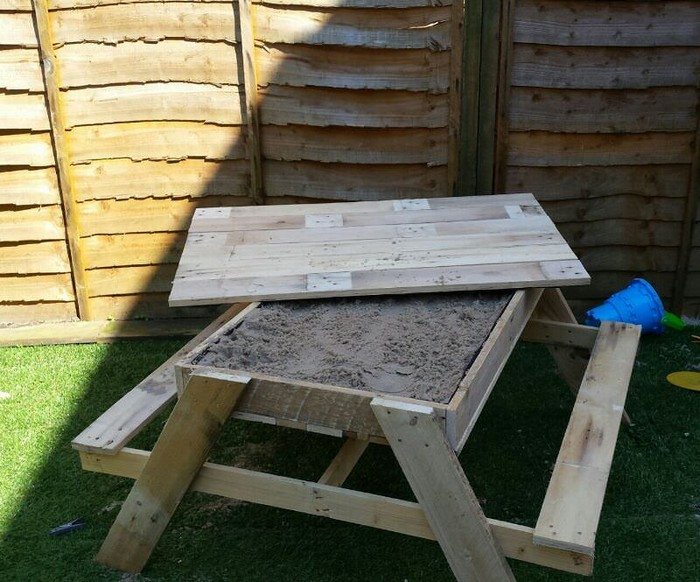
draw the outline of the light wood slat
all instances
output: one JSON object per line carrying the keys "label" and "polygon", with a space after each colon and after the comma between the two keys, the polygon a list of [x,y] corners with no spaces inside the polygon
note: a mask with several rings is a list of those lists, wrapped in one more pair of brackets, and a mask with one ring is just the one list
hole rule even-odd
{"label": "light wood slat", "polygon": [[598,89],[641,89],[666,86],[694,86],[696,82],[695,72],[700,65],[700,51],[677,47],[631,48],[591,47],[562,47],[515,44],[513,50],[512,85],[528,87]]}
{"label": "light wood slat", "polygon": [[18,276],[0,276],[0,302],[68,301],[74,300],[72,279],[70,273]]}
{"label": "light wood slat", "polygon": [[10,204],[18,206],[40,204],[46,205],[59,204],[60,199],[55,168],[46,168],[26,170],[2,171],[0,183],[0,205]]}
{"label": "light wood slat", "polygon": [[172,82],[170,83],[152,83],[115,87],[89,88],[69,90],[63,94],[63,100],[66,119],[66,127],[94,124],[153,120],[192,121],[208,122],[224,125],[238,125],[243,123],[240,89],[236,86],[227,86],[217,87],[212,85]]}
{"label": "light wood slat", "polygon": [[539,544],[593,555],[596,532],[621,420],[628,387],[634,364],[641,327],[614,322],[602,322],[600,329],[561,447],[534,532],[534,541]]}
{"label": "light wood slat", "polygon": [[65,241],[49,241],[44,242],[15,245],[3,247],[0,253],[0,274],[17,274],[21,275],[35,273],[70,273],[70,266]]}
{"label": "light wood slat", "polygon": [[[334,8],[403,8],[426,7],[434,7],[438,3],[434,0],[290,0],[254,0],[254,4],[279,5],[297,7]],[[439,6],[447,6],[452,4],[452,0],[440,0]]]}
{"label": "light wood slat", "polygon": [[52,166],[55,164],[51,141],[51,137],[49,132],[43,132],[39,133],[34,133],[8,134],[0,135],[0,166],[7,165],[42,167]]}
{"label": "light wood slat", "polygon": [[0,37],[0,46],[29,47],[37,47],[38,45],[31,13],[16,12],[14,13],[2,13],[1,16],[3,24],[3,33]]}
{"label": "light wood slat", "polygon": [[443,165],[447,163],[447,129],[394,129],[326,128],[302,126],[269,126],[262,127],[262,150],[265,158],[289,161],[300,161],[304,160],[340,163],[382,164],[423,163],[430,165]]}
{"label": "light wood slat", "polygon": [[381,128],[398,127],[445,127],[448,121],[447,98],[442,95],[403,91],[384,91],[362,92],[346,90],[305,87],[301,88],[270,85],[259,91],[261,99],[261,121],[266,124],[283,125],[293,124],[319,126],[373,127]]}
{"label": "light wood slat", "polygon": [[[66,8],[93,7],[106,5],[123,4],[148,3],[152,4],[155,0],[52,0],[52,9]],[[202,3],[221,3],[222,0],[188,0],[188,2],[197,4]],[[183,0],[158,0],[159,3],[172,2],[180,2]]]}
{"label": "light wood slat", "polygon": [[103,44],[66,44],[55,51],[61,63],[61,88],[152,82],[183,82],[239,85],[238,69],[239,51],[237,46],[224,43],[206,43],[181,40],[163,40],[155,43],[139,41],[113,45]]}
{"label": "light wood slat", "polygon": [[557,132],[596,133],[611,133],[661,131],[693,131],[695,127],[695,112],[698,100],[696,88],[656,88],[639,91],[540,89],[513,87],[510,94],[509,125],[511,131],[543,130]]}
{"label": "light wood slat", "polygon": [[167,2],[159,5],[158,10],[153,10],[153,5],[140,3],[104,5],[85,10],[62,10],[51,12],[51,23],[56,43],[80,43],[85,41],[113,43],[139,40],[156,41],[168,38],[235,42],[239,40],[234,15],[235,8],[229,3],[205,3]]}
{"label": "light wood slat", "polygon": [[280,43],[400,49],[410,49],[427,48],[433,50],[447,50],[450,45],[450,7],[406,8],[400,10],[364,9],[360,8],[327,10],[293,9],[261,3],[256,7],[255,14],[256,39],[266,43]]}
{"label": "light wood slat", "polygon": [[72,172],[75,182],[76,195],[80,201],[108,198],[124,199],[129,198],[170,197],[199,197],[209,195],[220,195],[243,196],[248,192],[248,164],[242,160],[231,160],[227,161],[185,160],[173,163],[158,161],[133,162],[129,160],[97,161],[96,163],[75,165]]}
{"label": "light wood slat", "polygon": [[590,199],[628,193],[644,197],[645,203],[654,198],[678,198],[683,197],[687,187],[689,176],[689,165],[647,165],[645,166],[597,166],[575,167],[539,167],[511,166],[507,168],[506,189],[514,191],[526,191],[537,192],[537,196],[540,201],[577,199]]}
{"label": "light wood slat", "polygon": [[17,209],[13,209],[9,211],[0,211],[0,242],[38,241],[47,240],[62,240],[66,237],[63,222],[63,216],[60,205],[51,205]]}
{"label": "light wood slat", "polygon": [[20,130],[24,129],[37,131],[50,129],[44,95],[40,94],[0,94],[0,127],[4,130]]}
{"label": "light wood slat", "polygon": [[601,134],[566,134],[539,132],[510,132],[507,164],[526,166],[634,165],[639,164],[689,164],[692,157],[694,134],[690,132],[678,133],[654,133],[613,135]]}
{"label": "light wood slat", "polygon": [[446,166],[428,167],[424,165],[365,165],[318,163],[314,162],[283,162],[272,160],[266,160],[262,170],[268,196],[297,196],[337,200],[370,200],[445,196],[447,185],[447,175]]}
{"label": "light wood slat", "polygon": [[185,233],[176,232],[174,233],[151,233],[120,235],[101,235],[83,238],[83,242],[87,265],[90,269],[101,267],[111,267],[131,265],[158,265],[162,263],[175,263],[179,258],[185,241]]}
{"label": "light wood slat", "polygon": [[338,486],[342,485],[350,474],[369,444],[370,440],[364,439],[347,438],[344,442],[341,448],[322,475],[319,479],[317,483],[333,486]]}
{"label": "light wood slat", "polygon": [[242,159],[246,156],[242,130],[240,126],[229,127],[191,122],[135,122],[94,126],[76,127],[70,131],[72,162],[76,163],[102,159],[128,158],[133,161],[152,160],[168,160],[172,161],[187,158],[201,158],[209,160]]}
{"label": "light wood slat", "polygon": [[16,325],[21,325],[39,322],[52,322],[57,321],[62,323],[76,318],[75,302],[40,302],[38,303],[4,303],[0,304],[0,322]]}
{"label": "light wood slat", "polygon": [[675,247],[658,247],[648,246],[644,247],[632,246],[619,246],[614,248],[604,247],[594,247],[578,249],[578,256],[590,271],[615,271],[632,273],[641,273],[647,271],[655,271],[659,272],[668,271],[675,272],[678,264],[678,253]]}
{"label": "light wood slat", "polygon": [[699,31],[700,11],[696,2],[675,1],[671,3],[640,2],[602,3],[589,0],[528,0],[516,3],[514,34],[515,42],[573,46],[691,46],[700,44]]}
{"label": "light wood slat", "polygon": [[93,317],[103,320],[132,320],[136,318],[152,319],[193,318],[206,318],[210,320],[218,315],[220,309],[209,306],[203,307],[172,308],[168,306],[167,293],[142,293],[135,295],[103,296],[94,297],[90,299]]}
{"label": "light wood slat", "polygon": [[16,48],[14,49],[6,49],[0,50],[0,89],[42,92],[44,87],[38,51],[34,48],[30,49],[24,48]]}
{"label": "light wood slat", "polygon": [[528,322],[523,331],[521,338],[524,341],[567,347],[579,347],[591,350],[594,345],[598,333],[598,329],[593,327],[544,319],[531,318]]}
{"label": "light wood slat", "polygon": [[91,297],[117,295],[125,295],[145,293],[169,293],[176,270],[176,264],[158,264],[156,265],[119,267],[91,269],[86,272],[86,286]]}
{"label": "light wood slat", "polygon": [[4,0],[3,2],[2,9],[5,11],[13,11],[32,12],[32,7],[31,0]]}
{"label": "light wood slat", "polygon": [[327,46],[310,46],[277,44],[260,46],[255,52],[255,58],[258,69],[258,82],[262,87],[270,84],[299,86],[328,87],[355,89],[386,89],[420,91],[439,93],[447,92],[449,85],[449,53],[445,51],[435,52],[420,49],[386,51],[369,49]]}

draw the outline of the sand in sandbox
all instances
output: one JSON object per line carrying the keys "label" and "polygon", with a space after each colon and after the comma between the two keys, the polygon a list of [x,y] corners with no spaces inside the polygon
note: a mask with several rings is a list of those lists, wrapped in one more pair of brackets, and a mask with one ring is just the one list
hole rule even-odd
{"label": "sand in sandbox", "polygon": [[444,403],[448,402],[511,297],[513,292],[457,292],[414,295],[275,302],[264,303],[245,317],[237,327],[200,353],[192,363],[266,374],[296,380],[302,380]]}

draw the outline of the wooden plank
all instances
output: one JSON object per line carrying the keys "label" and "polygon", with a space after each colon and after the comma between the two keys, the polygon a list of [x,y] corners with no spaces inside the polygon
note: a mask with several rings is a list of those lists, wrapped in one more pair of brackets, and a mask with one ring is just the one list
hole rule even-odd
{"label": "wooden plank", "polygon": [[598,328],[566,322],[554,321],[543,319],[531,318],[523,330],[521,338],[524,341],[567,347],[579,347],[588,349],[592,348],[596,340],[598,333]]}
{"label": "wooden plank", "polygon": [[398,127],[445,127],[448,123],[448,99],[443,95],[403,91],[376,91],[366,92],[337,89],[328,89],[308,87],[303,88],[270,85],[260,90],[261,102],[261,121],[266,124],[283,125],[293,124],[319,126],[375,127],[379,128]]}
{"label": "wooden plank", "polygon": [[250,162],[250,196],[255,204],[264,204],[264,191],[262,169],[260,137],[260,109],[258,93],[258,76],[254,45],[255,29],[255,14],[250,0],[238,0],[238,7],[240,19],[242,62],[242,71],[245,89],[244,93],[247,131],[247,139],[246,146],[248,151],[247,155]]}
{"label": "wooden plank", "polygon": [[655,88],[637,91],[623,90],[580,90],[513,87],[509,110],[509,122],[512,131],[527,131],[536,130],[573,133],[639,133],[655,131],[692,131],[695,127],[695,112],[698,102],[697,91],[693,88]]}
{"label": "wooden plank", "polygon": [[143,40],[153,42],[168,38],[195,40],[235,42],[239,40],[234,16],[236,11],[229,3],[177,2],[164,2],[155,12],[149,4],[133,3],[102,5],[90,9],[53,11],[51,15],[51,24],[54,31],[54,39],[56,43],[81,43],[85,41],[111,43]]}
{"label": "wooden plank", "polygon": [[85,288],[84,277],[85,267],[80,238],[81,232],[80,219],[77,208],[76,196],[70,171],[69,150],[65,133],[64,115],[60,95],[60,75],[54,48],[54,31],[51,26],[47,0],[33,0],[34,14],[41,58],[51,132],[52,145],[55,156],[56,170],[61,196],[66,239],[68,244],[74,290],[78,316],[82,319],[91,319],[90,303]]}
{"label": "wooden plank", "polygon": [[61,66],[61,78],[62,88],[69,88],[126,83],[169,82],[182,82],[238,85],[239,81],[238,71],[239,51],[238,46],[220,42],[206,43],[183,40],[162,40],[156,43],[140,41],[115,44],[66,44],[56,50]]}
{"label": "wooden plank", "polygon": [[3,4],[3,11],[32,12],[32,7],[31,0],[5,0]]}
{"label": "wooden plank", "polygon": [[40,92],[44,90],[44,86],[38,51],[35,49],[18,48],[10,49],[4,48],[0,53],[0,89],[18,91],[29,91]]}
{"label": "wooden plank", "polygon": [[611,196],[555,201],[542,201],[543,206],[551,218],[556,222],[585,222],[618,218],[639,220],[682,221],[684,202],[682,198],[671,198],[659,196],[647,197],[636,194],[620,194]]}
{"label": "wooden plank", "polygon": [[695,2],[652,3],[646,2],[602,3],[589,0],[563,1],[557,0],[527,0],[518,3],[515,15],[515,41],[521,43],[532,43],[552,45],[579,46],[696,46],[700,44],[697,23],[700,19],[700,12]]}
{"label": "wooden plank", "polygon": [[157,265],[163,263],[174,263],[179,259],[185,239],[185,232],[172,232],[170,233],[159,233],[101,235],[86,237],[83,241],[86,263],[91,268],[108,267],[132,265]]}
{"label": "wooden plank", "polygon": [[288,161],[313,161],[339,163],[384,164],[403,164],[420,163],[432,166],[447,164],[447,131],[443,129],[380,129],[290,126],[269,126],[262,127],[262,150],[265,158]]}
{"label": "wooden plank", "polygon": [[[288,0],[254,0],[255,4],[281,5],[293,7],[337,8],[404,8],[427,7],[436,6],[435,0]],[[452,4],[452,0],[441,0],[438,6],[446,6]]]}
{"label": "wooden plank", "polygon": [[58,301],[72,302],[74,300],[72,279],[69,273],[59,274],[16,276],[12,275],[6,276],[0,276],[0,302],[21,302]]}
{"label": "wooden plank", "polygon": [[73,89],[64,93],[63,98],[66,115],[66,127],[106,123],[158,120],[183,121],[195,121],[225,125],[238,125],[243,123],[240,89],[236,86],[218,86],[192,83],[167,82],[93,88]]}
{"label": "wooden plank", "polygon": [[161,434],[147,462],[124,503],[97,556],[97,561],[107,566],[131,572],[141,571],[179,504],[202,466],[249,379],[242,376],[237,384],[223,383],[216,379],[204,377],[197,377],[190,380],[188,387],[178,401]]}
{"label": "wooden plank", "polygon": [[385,89],[419,91],[444,94],[449,89],[449,53],[445,51],[434,52],[420,49],[411,49],[386,51],[372,49],[324,46],[285,45],[284,44],[256,46],[255,60],[258,67],[258,83],[263,87],[271,84],[297,86],[328,87],[352,89]]}
{"label": "wooden plank", "polygon": [[[67,8],[79,8],[118,4],[131,4],[143,2],[144,3],[152,3],[154,0],[52,0],[52,9]],[[220,3],[222,0],[189,0],[194,3],[207,3],[209,2]],[[178,2],[182,0],[161,0],[161,2]]]}
{"label": "wooden plank", "polygon": [[0,255],[0,274],[15,274],[22,275],[36,273],[69,273],[71,269],[68,257],[65,241],[47,241],[37,243],[15,244],[11,246],[3,246]]}
{"label": "wooden plank", "polygon": [[464,43],[465,5],[460,2],[455,2],[452,6],[450,16],[450,77],[448,131],[448,182],[446,194],[455,196],[457,189],[460,175],[461,127],[462,102],[463,86],[462,76]]}
{"label": "wooden plank", "polygon": [[618,246],[614,247],[596,247],[580,249],[578,255],[589,271],[616,271],[632,273],[642,273],[646,271],[677,271],[678,259],[677,249],[673,247],[655,247]]}
{"label": "wooden plank", "polygon": [[19,166],[46,167],[54,165],[54,156],[52,147],[51,136],[50,132],[39,132],[37,133],[13,133],[0,135],[0,166]]}
{"label": "wooden plank", "polygon": [[256,38],[265,43],[277,43],[397,49],[417,49],[424,48],[437,51],[449,49],[451,8],[442,6],[406,8],[400,10],[375,8],[367,9],[360,8],[325,10],[313,10],[309,7],[301,7],[294,9],[261,3],[255,8],[255,22]]}
{"label": "wooden plank", "polygon": [[0,183],[0,205],[8,205],[25,206],[38,204],[45,205],[60,204],[60,196],[55,168],[52,167],[39,169],[7,171],[4,167],[2,171],[2,179]]}
{"label": "wooden plank", "polygon": [[[573,289],[568,289],[566,293],[567,297],[574,300],[579,299],[596,299],[598,304],[612,294],[626,287],[631,281],[634,275],[630,272],[606,271],[600,271],[592,274],[591,285],[585,288]],[[647,280],[652,284],[662,299],[666,300],[671,297],[673,288],[673,273],[669,272],[656,272],[648,271],[644,275]]]}
{"label": "wooden plank", "polygon": [[536,167],[512,166],[507,168],[506,187],[507,191],[536,191],[538,200],[543,202],[548,200],[589,199],[627,193],[642,197],[647,202],[657,197],[665,199],[683,196],[689,179],[689,167],[685,165],[648,165],[644,166],[597,166],[575,167]]}
{"label": "wooden plank", "polygon": [[643,89],[651,87],[676,86],[694,86],[697,68],[700,64],[700,51],[677,47],[624,48],[598,47],[561,47],[520,44],[515,43],[513,51],[513,85],[527,87],[597,89]]}
{"label": "wooden plank", "polygon": [[115,123],[74,128],[70,131],[72,162],[78,163],[104,159],[129,159],[133,161],[154,160],[174,161],[189,158],[201,158],[207,160],[223,160],[242,159],[246,156],[242,128],[238,126],[222,126],[189,122],[133,122],[131,123]]}
{"label": "wooden plank", "polygon": [[[206,462],[192,485],[192,490],[314,515],[322,515],[331,519],[368,526],[431,540],[435,537],[422,509],[417,503],[305,481]],[[531,540],[532,528],[492,519],[488,519],[491,531],[502,547],[505,556],[580,574],[591,574],[593,560],[588,556],[534,545]],[[150,455],[148,451],[126,448],[115,455],[102,455],[80,452],[83,469],[135,479],[139,476]]]}
{"label": "wooden plank", "polygon": [[170,291],[176,268],[174,264],[160,264],[155,265],[118,267],[91,269],[86,272],[86,285],[90,296],[102,296],[125,295],[144,293],[166,293]]}
{"label": "wooden plank", "polygon": [[319,479],[317,483],[333,486],[339,486],[343,484],[359,460],[369,444],[370,440],[348,438],[344,442],[341,448],[330,464]]}
{"label": "wooden plank", "polygon": [[20,325],[44,321],[59,322],[63,323],[76,318],[75,302],[39,302],[37,303],[4,303],[0,304],[0,321],[6,324]]}
{"label": "wooden plank", "polygon": [[433,414],[433,410],[429,407],[393,402],[389,399],[375,398],[371,404],[396,457],[438,541],[457,580],[464,581],[479,580],[497,582],[515,579],[496,540],[457,458],[453,452]]}
{"label": "wooden plank", "polygon": [[133,162],[129,160],[107,160],[74,166],[72,171],[78,200],[83,201],[87,200],[111,198],[117,199],[159,197],[200,197],[210,195],[244,196],[247,192],[248,180],[248,164],[241,160],[213,161],[190,159],[172,163],[161,161],[151,161]]}
{"label": "wooden plank", "polygon": [[506,165],[509,131],[510,132],[508,111],[511,95],[511,88],[513,45],[514,9],[515,0],[503,0],[502,5],[501,20],[499,40],[499,51],[496,114],[494,166],[494,190],[500,192],[505,192]]}
{"label": "wooden plank", "polygon": [[634,165],[657,164],[685,164],[691,161],[694,134],[689,132],[679,133],[605,134],[568,134],[537,132],[510,132],[509,141],[508,164],[526,166]]}
{"label": "wooden plank", "polygon": [[[246,304],[236,304],[228,309],[211,323],[202,328],[200,324],[201,320],[174,320],[183,322],[177,328],[187,334],[187,330],[200,330],[193,338],[114,404],[89,426],[71,441],[71,446],[77,450],[112,455],[118,452],[170,403],[175,400],[177,395],[174,366],[177,361],[242,311]],[[154,322],[121,322],[105,327],[104,323],[100,322],[99,337],[111,338],[117,335],[121,337],[130,332],[149,334],[158,329],[171,331],[172,322]]]}
{"label": "wooden plank", "polygon": [[614,322],[603,322],[565,434],[535,530],[534,539],[536,543],[593,555],[595,536],[613,456],[628,387],[634,364],[641,327]]}
{"label": "wooden plank", "polygon": [[181,318],[206,318],[211,320],[221,312],[220,308],[204,307],[180,308],[175,309],[168,306],[167,299],[168,295],[164,293],[142,293],[137,295],[104,296],[91,298],[91,303],[95,319],[102,320],[130,320],[142,318],[151,320]]}
{"label": "wooden plank", "polygon": [[368,200],[410,198],[430,198],[442,196],[447,192],[447,172],[445,166],[429,167],[422,165],[364,165],[305,162],[284,162],[266,159],[263,169],[268,196],[298,196],[338,200]]}
{"label": "wooden plank", "polygon": [[446,417],[446,437],[452,448],[458,452],[462,450],[506,363],[533,311],[542,293],[542,289],[518,290],[503,312],[490,335],[464,377],[451,401]]}
{"label": "wooden plank", "polygon": [[62,209],[59,205],[50,205],[0,211],[0,242],[38,241],[47,240],[65,240]]}
{"label": "wooden plank", "polygon": [[617,219],[593,221],[584,225],[578,221],[571,223],[559,223],[558,227],[566,240],[573,246],[577,248],[616,245],[643,246],[655,245],[660,246],[678,246],[680,239],[680,230],[677,223],[639,220]]}
{"label": "wooden plank", "polygon": [[4,33],[0,37],[0,46],[25,47],[37,47],[38,45],[33,22],[32,15],[24,12],[6,12],[2,13],[3,29]]}
{"label": "wooden plank", "polygon": [[0,94],[0,126],[5,130],[26,130],[41,131],[49,129],[49,124],[44,95],[38,94],[20,94]]}

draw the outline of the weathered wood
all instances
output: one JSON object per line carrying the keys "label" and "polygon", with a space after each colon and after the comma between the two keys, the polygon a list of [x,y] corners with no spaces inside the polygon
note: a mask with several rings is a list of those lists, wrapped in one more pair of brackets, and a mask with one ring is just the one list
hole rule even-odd
{"label": "weathered wood", "polygon": [[38,41],[35,32],[31,13],[21,12],[7,12],[2,14],[3,26],[3,33],[0,37],[0,46],[25,47],[38,47]]}
{"label": "weathered wood", "polygon": [[562,47],[521,44],[515,43],[513,53],[513,71],[512,84],[516,86],[535,87],[593,89],[643,89],[651,87],[676,86],[694,86],[696,79],[695,72],[700,64],[700,52],[678,47],[622,48],[600,47]]}
{"label": "weathered wood", "polygon": [[50,128],[44,95],[38,94],[0,94],[0,127],[4,130],[25,130],[42,131]]}
{"label": "weathered wood", "polygon": [[455,2],[452,6],[450,15],[451,19],[450,28],[450,73],[448,131],[448,183],[446,193],[451,196],[456,194],[460,177],[460,161],[461,139],[460,132],[461,124],[463,84],[462,74],[465,25],[465,5],[461,2]]}
{"label": "weathered wood", "polygon": [[639,133],[655,131],[693,131],[695,127],[695,111],[698,103],[697,90],[691,87],[683,88],[655,88],[638,91],[620,90],[580,90],[513,87],[509,111],[509,122],[512,131],[526,131],[539,130],[555,132],[596,133]]}
{"label": "weathered wood", "polygon": [[[336,8],[401,8],[430,7],[438,5],[435,0],[254,0],[254,3],[258,4],[281,5],[297,7]],[[440,0],[439,5],[444,6],[452,4],[452,0]]]}
{"label": "weathered wood", "polygon": [[21,325],[39,322],[66,322],[76,318],[75,302],[50,302],[28,303],[4,303],[0,304],[0,321],[5,322],[11,322],[15,325]]}
{"label": "weathered wood", "polygon": [[66,118],[66,127],[120,122],[169,120],[174,121],[195,121],[225,125],[238,125],[243,123],[242,96],[238,86],[218,86],[193,83],[168,82],[76,89],[66,91],[63,96]]}
{"label": "weathered wood", "polygon": [[70,301],[74,300],[72,279],[68,272],[59,274],[18,276],[5,276],[0,279],[0,302]]}
{"label": "weathered wood", "polygon": [[659,247],[647,246],[643,247],[629,246],[618,246],[614,248],[603,246],[579,249],[578,256],[591,272],[608,271],[628,272],[630,275],[650,271],[664,271],[677,272],[678,259],[677,254],[677,249],[673,247]]}
{"label": "weathered wood", "polygon": [[506,163],[507,157],[509,126],[510,122],[508,112],[511,96],[511,83],[512,69],[514,6],[516,0],[502,0],[502,10],[499,45],[498,82],[496,112],[494,176],[494,189],[498,192],[506,192],[505,184],[507,167]]}
{"label": "weathered wood", "polygon": [[44,90],[44,85],[38,51],[34,48],[29,49],[25,48],[3,48],[0,52],[0,89],[11,90],[40,92]]}
{"label": "weathered wood", "polygon": [[595,536],[616,443],[626,395],[634,364],[641,327],[617,322],[603,322],[574,407],[535,529],[534,539],[536,543],[593,555]]}
{"label": "weathered wood", "polygon": [[593,348],[598,332],[597,328],[566,322],[554,321],[543,319],[531,318],[523,330],[521,338],[524,341],[568,347],[579,347],[589,349]]}
{"label": "weathered wood", "polygon": [[86,263],[90,268],[124,266],[129,265],[141,265],[169,263],[175,263],[179,258],[184,244],[186,232],[166,232],[164,233],[153,233],[101,235],[86,237],[84,241],[84,247]]}
{"label": "weathered wood", "polygon": [[40,132],[38,133],[17,133],[0,134],[0,165],[14,166],[48,167],[54,165],[54,155],[52,147],[51,133],[47,132]]}
{"label": "weathered wood", "polygon": [[651,220],[680,222],[683,216],[684,202],[683,198],[670,198],[659,195],[653,196],[646,196],[635,194],[620,194],[616,195],[578,199],[565,199],[548,201],[542,200],[542,205],[548,214],[556,223],[563,222],[587,222],[617,218],[621,218],[637,220]]}
{"label": "weathered wood", "polygon": [[248,378],[240,377],[238,383],[224,383],[215,378],[200,376],[191,379],[186,390],[178,401],[141,473],[134,484],[96,558],[102,564],[129,572],[140,572],[144,566],[181,500],[204,463],[223,426],[248,382]]}
{"label": "weathered wood", "polygon": [[591,222],[585,224],[579,221],[568,223],[559,223],[558,227],[565,238],[571,245],[577,248],[595,246],[621,245],[638,246],[678,246],[680,239],[680,230],[677,223],[671,222],[619,219],[610,219]]}
{"label": "weathered wood", "polygon": [[210,320],[220,314],[220,308],[204,307],[182,308],[170,308],[167,303],[167,293],[142,293],[137,295],[104,296],[91,298],[91,302],[95,319],[100,320],[120,320],[147,319],[198,318],[206,318]]}
{"label": "weathered wood", "polygon": [[0,205],[28,206],[37,204],[48,205],[60,204],[60,196],[55,167],[37,169],[8,171],[3,168],[0,184]]}
{"label": "weathered wood", "polygon": [[64,45],[56,50],[61,66],[61,78],[62,88],[69,88],[127,83],[164,82],[184,82],[239,85],[239,47],[226,43],[208,43],[180,40],[162,40],[156,43],[139,41],[114,44],[82,43]]}
{"label": "weathered wood", "polygon": [[438,541],[457,580],[464,581],[478,580],[498,582],[515,579],[493,534],[476,497],[456,457],[429,407],[393,402],[389,399],[375,398],[371,404],[395,455]]}
{"label": "weathered wood", "polygon": [[696,46],[700,44],[697,23],[700,17],[697,3],[690,1],[676,1],[668,3],[644,2],[637,1],[620,3],[614,2],[602,3],[590,0],[526,0],[517,3],[515,34],[515,42],[571,46]]}
{"label": "weathered wood", "polygon": [[86,270],[86,286],[91,297],[98,296],[123,295],[145,293],[166,293],[170,291],[176,268],[174,264],[156,264],[152,265],[101,268]]}
{"label": "weathered wood", "polygon": [[356,439],[350,438],[345,440],[341,448],[330,464],[319,479],[317,483],[334,486],[339,486],[343,484],[359,460],[369,444],[369,440],[365,439]]}
{"label": "weathered wood", "polygon": [[71,269],[69,261],[65,241],[58,241],[34,242],[3,247],[0,256],[0,274],[17,274],[22,275],[36,273],[69,273]]}
{"label": "weathered wood", "polygon": [[65,233],[61,205],[49,205],[16,209],[9,212],[0,212],[0,242],[38,241],[47,240],[65,240]]}

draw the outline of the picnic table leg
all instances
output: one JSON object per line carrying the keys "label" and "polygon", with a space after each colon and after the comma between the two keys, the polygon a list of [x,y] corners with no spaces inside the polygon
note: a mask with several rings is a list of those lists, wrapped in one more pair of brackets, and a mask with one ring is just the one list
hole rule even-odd
{"label": "picnic table leg", "polygon": [[109,567],[132,573],[141,572],[181,500],[205,461],[224,424],[228,419],[249,378],[241,377],[239,385],[203,375],[196,375],[191,377],[167,422],[141,474],[134,484],[97,556],[97,561]]}
{"label": "picnic table leg", "polygon": [[485,516],[454,452],[450,446],[430,407],[379,398],[373,398],[371,405],[387,439],[418,501],[421,506],[457,580],[461,581],[498,582],[515,580],[500,548],[493,536]]}

